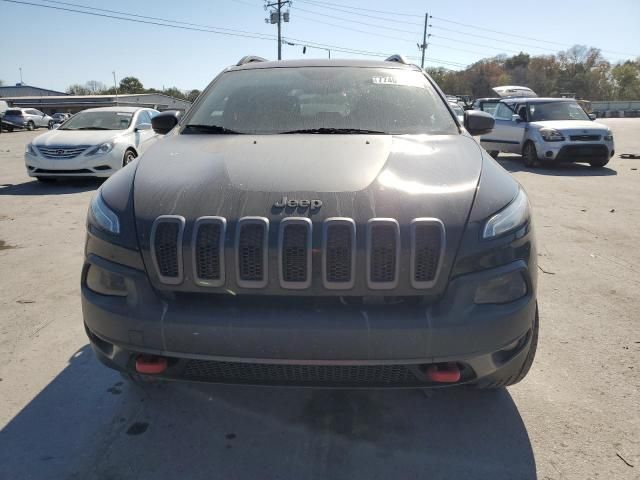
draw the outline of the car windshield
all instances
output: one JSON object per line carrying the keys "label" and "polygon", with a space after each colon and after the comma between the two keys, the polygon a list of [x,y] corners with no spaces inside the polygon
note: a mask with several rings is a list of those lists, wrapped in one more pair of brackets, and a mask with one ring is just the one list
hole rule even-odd
{"label": "car windshield", "polygon": [[444,103],[423,74],[416,71],[386,68],[328,67],[301,67],[242,70],[224,74],[205,95],[204,99],[185,120],[186,126],[183,133],[236,133],[259,134],[303,133],[342,133],[427,134],[451,134],[459,132]]}
{"label": "car windshield", "polygon": [[529,105],[529,115],[530,121],[573,120],[591,120],[582,108],[577,102],[571,102],[563,101],[561,102],[555,102],[533,103]]}
{"label": "car windshield", "polygon": [[91,112],[80,112],[68,120],[60,130],[122,130],[127,129],[130,125],[133,114],[129,112],[105,111],[95,111]]}

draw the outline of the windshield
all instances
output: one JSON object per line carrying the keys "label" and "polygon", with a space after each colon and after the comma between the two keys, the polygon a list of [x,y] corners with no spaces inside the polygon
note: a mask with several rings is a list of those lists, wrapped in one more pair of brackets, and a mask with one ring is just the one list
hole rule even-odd
{"label": "windshield", "polygon": [[[280,68],[247,70],[226,73],[206,94],[203,103],[199,104],[187,119],[184,133],[248,133],[252,134],[315,133],[455,134],[459,131],[441,99],[424,76],[419,72],[396,69],[341,67],[311,67],[307,68]],[[188,128],[195,124],[200,128]]]}
{"label": "windshield", "polygon": [[563,120],[591,120],[582,108],[577,102],[571,102],[563,101],[559,102],[533,103],[529,105],[529,117],[531,122],[540,121]]}
{"label": "windshield", "polygon": [[94,111],[92,112],[80,112],[68,120],[60,130],[123,130],[129,128],[133,114],[128,112],[106,111]]}

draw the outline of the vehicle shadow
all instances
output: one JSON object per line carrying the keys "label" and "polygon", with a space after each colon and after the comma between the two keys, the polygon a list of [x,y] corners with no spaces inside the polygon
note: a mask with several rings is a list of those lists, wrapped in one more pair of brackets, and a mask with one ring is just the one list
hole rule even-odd
{"label": "vehicle shadow", "polygon": [[78,179],[60,180],[50,183],[43,183],[34,179],[20,184],[0,184],[0,196],[4,195],[23,196],[33,196],[54,195],[78,193],[95,190],[103,183],[102,179]]}
{"label": "vehicle shadow", "polygon": [[98,364],[87,345],[72,357],[67,367],[7,424],[0,434],[0,478],[77,479],[208,479],[212,478],[255,479],[374,479],[419,478],[442,479],[536,479],[536,464],[526,429],[508,390],[485,392],[466,390],[433,392],[429,397],[417,390],[363,391],[291,389],[166,383],[141,387],[122,382],[118,375]]}
{"label": "vehicle shadow", "polygon": [[501,156],[496,159],[501,166],[511,173],[526,171],[542,175],[557,176],[610,176],[617,175],[617,171],[607,167],[599,168],[593,168],[586,164],[572,163],[564,163],[552,166],[539,166],[535,168],[526,167],[523,163],[521,157],[517,156]]}

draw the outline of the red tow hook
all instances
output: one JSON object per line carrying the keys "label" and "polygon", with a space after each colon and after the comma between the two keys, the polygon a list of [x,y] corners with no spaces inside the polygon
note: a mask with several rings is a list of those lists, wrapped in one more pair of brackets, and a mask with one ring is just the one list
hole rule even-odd
{"label": "red tow hook", "polygon": [[163,357],[152,355],[139,355],[136,359],[135,367],[137,372],[143,374],[161,374],[166,370],[167,366],[167,359]]}
{"label": "red tow hook", "polygon": [[461,377],[460,369],[455,362],[450,362],[446,363],[442,363],[430,365],[425,372],[427,379],[433,382],[446,383],[454,383],[459,381]]}

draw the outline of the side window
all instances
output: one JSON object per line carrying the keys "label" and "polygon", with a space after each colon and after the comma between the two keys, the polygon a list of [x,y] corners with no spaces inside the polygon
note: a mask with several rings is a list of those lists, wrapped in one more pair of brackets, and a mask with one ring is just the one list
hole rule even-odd
{"label": "side window", "polygon": [[136,126],[142,124],[151,124],[151,119],[147,111],[141,111],[138,117],[136,124]]}
{"label": "side window", "polygon": [[518,104],[515,110],[522,120],[526,122],[527,120],[527,108],[525,104]]}
{"label": "side window", "polygon": [[25,112],[26,114],[31,115],[42,115],[38,110],[32,109],[26,109]]}
{"label": "side window", "polygon": [[513,112],[509,107],[508,105],[504,103],[500,103],[497,108],[495,114],[495,118],[501,120],[511,120],[513,113]]}

